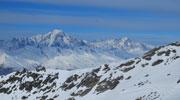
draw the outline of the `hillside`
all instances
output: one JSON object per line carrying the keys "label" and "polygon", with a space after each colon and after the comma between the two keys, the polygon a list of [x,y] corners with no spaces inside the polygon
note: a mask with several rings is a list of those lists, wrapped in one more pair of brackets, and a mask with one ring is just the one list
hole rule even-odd
{"label": "hillside", "polygon": [[180,72],[179,74],[180,66],[180,44],[178,41],[177,43],[173,43],[166,46],[162,46],[158,48],[153,49],[145,54],[141,57],[131,59],[124,61],[118,66],[113,66],[106,64],[99,67],[93,68],[79,69],[71,71],[60,70],[46,69],[43,67],[39,66],[36,70],[32,71],[23,70],[9,74],[0,78],[0,95],[1,99],[6,100],[17,100],[21,99],[34,100],[38,99],[45,100],[107,100],[123,100],[180,100],[179,92],[180,94]]}

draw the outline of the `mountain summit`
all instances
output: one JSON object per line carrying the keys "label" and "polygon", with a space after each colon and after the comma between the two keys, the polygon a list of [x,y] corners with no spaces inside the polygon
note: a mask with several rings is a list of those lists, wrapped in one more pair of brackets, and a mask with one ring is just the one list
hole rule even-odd
{"label": "mountain summit", "polygon": [[65,37],[66,37],[63,31],[62,30],[54,29],[53,31],[43,35],[38,35],[31,38],[37,42],[41,42],[46,41],[50,43],[48,44],[52,44],[52,43]]}
{"label": "mountain summit", "polygon": [[53,31],[43,35],[39,35],[31,37],[30,39],[40,46],[43,47],[43,46],[47,46],[51,47],[49,46],[58,47],[69,47],[78,45],[83,44],[82,42],[84,41],[79,40],[65,34],[62,30],[56,29],[53,30]]}

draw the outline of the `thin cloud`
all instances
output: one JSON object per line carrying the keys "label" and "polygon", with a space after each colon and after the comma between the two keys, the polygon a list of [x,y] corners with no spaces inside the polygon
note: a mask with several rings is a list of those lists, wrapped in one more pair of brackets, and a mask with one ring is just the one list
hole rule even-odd
{"label": "thin cloud", "polygon": [[143,19],[121,19],[115,18],[117,19],[112,19],[104,17],[105,18],[100,17],[96,17],[90,16],[89,17],[85,16],[69,16],[51,15],[34,15],[28,14],[16,13],[10,12],[12,13],[5,12],[7,13],[0,13],[0,23],[11,24],[52,24],[57,24],[74,26],[89,27],[97,28],[101,28],[118,29],[126,31],[133,32],[153,31],[164,31],[162,32],[169,31],[180,31],[179,27],[180,25],[180,19],[160,19],[162,20],[147,19],[141,20]]}
{"label": "thin cloud", "polygon": [[[111,8],[120,9],[137,10],[157,11],[160,12],[174,12],[179,13],[180,9],[180,5],[179,7],[180,1],[178,0],[52,0],[54,1],[48,0],[25,0],[27,1],[21,0],[12,0],[18,2],[36,3],[45,4],[59,5],[63,5],[80,6],[85,6],[100,7]],[[5,0],[8,1],[12,1],[10,0]]]}

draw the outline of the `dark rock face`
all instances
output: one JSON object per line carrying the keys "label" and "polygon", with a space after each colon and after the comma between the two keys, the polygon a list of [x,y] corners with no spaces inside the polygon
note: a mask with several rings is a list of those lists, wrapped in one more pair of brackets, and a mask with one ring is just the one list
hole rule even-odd
{"label": "dark rock face", "polygon": [[132,76],[128,76],[125,80],[128,80],[132,78]]}
{"label": "dark rock face", "polygon": [[100,71],[101,67],[94,69],[93,70],[94,73],[98,73]]}
{"label": "dark rock face", "polygon": [[96,90],[98,94],[101,93],[102,93],[108,90],[112,90],[118,85],[120,80],[123,80],[124,77],[122,76],[120,76],[114,79],[107,79],[107,78],[97,84],[97,86],[95,90]]}
{"label": "dark rock face", "polygon": [[162,51],[157,54],[159,56],[163,56],[161,55],[165,54],[165,56],[169,56],[171,52],[171,50],[166,50],[168,51]]}
{"label": "dark rock face", "polygon": [[20,99],[25,100],[29,97],[25,96],[24,96]]}
{"label": "dark rock face", "polygon": [[90,92],[94,87],[95,89],[94,93],[95,91],[97,94],[102,93],[108,90],[112,90],[121,82],[119,81],[124,79],[124,77],[122,76],[114,77],[113,79],[112,75],[113,77],[112,73],[108,75],[110,76],[106,78],[101,80],[101,75],[99,77],[98,74],[101,70],[101,74],[102,72],[105,74],[107,73],[112,69],[108,66],[110,65],[105,64],[102,68],[102,66],[96,69],[94,69],[90,72],[84,73],[81,75],[80,76],[76,74],[73,75],[68,78],[67,79],[63,84],[61,87],[63,90],[67,91],[73,88],[77,88],[77,90],[71,93],[71,96],[84,96]]}
{"label": "dark rock face", "polygon": [[56,75],[48,75],[48,76],[43,82],[44,84],[51,83],[56,79],[58,79],[58,75],[59,73],[54,74]]}
{"label": "dark rock face", "polygon": [[46,72],[46,71],[45,67],[39,66],[36,68],[37,73],[38,72],[42,71]]}
{"label": "dark rock face", "polygon": [[147,63],[140,65],[143,67],[147,67],[145,66],[149,65],[149,63]]}
{"label": "dark rock face", "polygon": [[142,61],[141,60],[140,58],[135,58],[139,61],[136,62],[136,64],[138,64]]}
{"label": "dark rock face", "polygon": [[103,70],[103,72],[104,70],[106,74],[110,69],[109,65],[107,64],[105,64]]}
{"label": "dark rock face", "polygon": [[180,80],[178,80],[177,83],[178,85],[180,82]]}
{"label": "dark rock face", "polygon": [[26,74],[27,78],[31,78],[34,80],[32,81],[27,81],[23,83],[21,82],[20,86],[19,87],[20,90],[24,90],[24,89],[28,92],[29,92],[34,88],[38,88],[38,89],[42,87],[43,85],[42,81],[43,83],[43,81],[39,79],[44,76],[41,75],[36,73],[28,72],[26,72],[24,76],[21,78],[24,78]]}
{"label": "dark rock face", "polygon": [[[74,92],[70,95],[75,96],[83,96],[90,92],[95,85],[99,82],[100,78],[100,76],[97,76],[95,72],[90,72],[92,73],[86,73],[86,75],[84,75],[80,82],[75,85],[71,80],[71,83],[69,84],[73,84],[71,87],[71,88],[75,86],[78,88],[79,90],[80,89],[80,90],[76,92]],[[79,88],[81,88],[82,87],[86,87],[86,89],[82,90]],[[77,81],[77,79],[74,80]]]}
{"label": "dark rock face", "polygon": [[69,98],[66,100],[75,100],[75,98],[73,97]]}
{"label": "dark rock face", "polygon": [[[0,93],[9,94],[14,91],[18,90],[18,89],[22,91],[27,91],[25,92],[31,93],[31,92],[34,88],[38,91],[35,91],[31,94],[35,94],[41,91],[44,91],[44,95],[45,94],[48,92],[52,92],[52,90],[56,85],[55,80],[58,79],[58,73],[57,73],[53,75],[48,75],[44,80],[40,79],[44,76],[35,72],[26,71],[25,69],[21,71],[18,71],[14,74],[12,75],[8,78],[7,79],[0,82]],[[7,84],[11,84],[15,83],[15,81],[17,85],[13,85],[8,88],[6,88],[3,86]],[[37,97],[37,99],[41,99],[44,100],[49,96],[44,96],[40,97]],[[27,96],[22,96],[21,99],[26,99],[29,97]],[[29,79],[31,80],[23,81],[23,80],[25,79]],[[44,85],[46,85],[49,84],[49,86],[44,87]]]}
{"label": "dark rock face", "polygon": [[162,63],[164,60],[160,59],[152,63],[152,66],[155,66]]}
{"label": "dark rock face", "polygon": [[49,97],[47,95],[45,96],[38,97],[35,99],[45,100]]}
{"label": "dark rock face", "polygon": [[[57,85],[56,80],[59,79],[59,73],[51,74],[47,74],[44,78],[43,74],[39,74],[41,73],[45,73],[46,71],[47,70],[43,67],[37,69],[33,72],[34,71],[28,71],[25,69],[21,71],[17,71],[17,72],[13,74],[8,78],[7,79],[0,82],[0,93],[10,94],[11,93],[16,90],[25,91],[30,94],[36,94],[40,92],[43,92],[44,95],[42,96],[36,97],[36,99],[40,99],[45,100],[49,98],[50,99],[57,98],[58,96],[59,95],[55,95],[55,96],[51,98],[47,95],[45,94],[52,92],[52,93],[56,91],[58,89],[56,88],[61,89],[65,91],[69,91],[71,90],[71,92],[70,96],[73,97],[68,99],[70,100],[74,100],[76,96],[84,96],[90,92],[94,87],[94,92],[96,92],[98,94],[102,93],[108,90],[112,90],[121,82],[119,81],[124,79],[124,77],[122,76],[113,77],[113,72],[109,73],[109,71],[114,70],[110,68],[109,65],[105,64],[105,65],[98,68],[92,70],[92,71],[80,74],[81,75],[77,74],[72,75],[65,80],[60,87],[57,87]],[[15,83],[16,81],[17,85],[12,86],[8,88],[5,88],[4,85],[7,84],[11,84]],[[26,96],[22,96],[21,99],[26,99],[30,97],[27,94]],[[103,74],[102,73],[109,75],[105,78],[101,79]],[[75,92],[70,89],[75,88],[76,88]],[[27,79],[25,82],[24,79]],[[36,91],[34,91],[35,88]]]}
{"label": "dark rock face", "polygon": [[135,85],[135,86],[140,87],[141,87],[147,84],[151,84],[152,83],[148,80],[144,80],[146,81],[142,81],[136,84]]}
{"label": "dark rock face", "polygon": [[143,59],[147,60],[151,60],[151,57],[155,55],[157,53],[155,52],[159,50],[163,47],[158,47],[160,48],[155,48],[144,54]]}
{"label": "dark rock face", "polygon": [[[157,48],[155,48],[144,54],[143,59],[147,60],[151,60],[151,57],[155,55],[157,51],[164,47],[165,46],[161,46]],[[159,56],[163,55],[164,54],[167,56],[169,56],[171,52],[176,53],[176,51],[174,50],[169,50],[165,51],[162,51],[157,54]],[[174,43],[168,45],[175,46],[180,46],[180,43],[178,42]]]}
{"label": "dark rock face", "polygon": [[129,66],[135,63],[135,61],[133,60],[131,60],[127,62],[122,64],[119,66],[117,67],[123,68],[121,67],[128,66]]}
{"label": "dark rock face", "polygon": [[125,63],[123,63],[119,66],[114,69],[115,70],[119,69],[121,71],[125,73],[135,68],[135,64],[140,63],[141,59],[137,59],[139,60],[135,59],[138,61],[132,60],[131,60]]}
{"label": "dark rock face", "polygon": [[61,87],[64,91],[69,90],[75,86],[75,83],[74,82],[78,80],[80,77],[80,76],[76,74],[74,75],[73,75],[68,78],[67,79],[63,84]]}
{"label": "dark rock face", "polygon": [[180,46],[180,42],[176,42],[174,43],[169,44],[172,46],[178,46],[176,47]]}
{"label": "dark rock face", "polygon": [[5,88],[1,87],[0,89],[0,93],[9,94],[13,91],[10,90],[10,88]]}
{"label": "dark rock face", "polygon": [[180,58],[180,56],[175,56],[174,60],[176,60],[176,59]]}
{"label": "dark rock face", "polygon": [[133,67],[126,67],[120,70],[123,72],[127,72],[135,68],[135,66],[131,66]]}
{"label": "dark rock face", "polygon": [[77,86],[78,88],[81,87],[85,87],[83,86],[90,88],[94,87],[99,80],[100,80],[100,76],[98,76],[93,72],[91,73],[87,73],[86,75]]}
{"label": "dark rock face", "polygon": [[136,100],[155,100],[160,99],[160,95],[156,90],[155,92],[151,92],[147,95],[144,95],[135,99]]}

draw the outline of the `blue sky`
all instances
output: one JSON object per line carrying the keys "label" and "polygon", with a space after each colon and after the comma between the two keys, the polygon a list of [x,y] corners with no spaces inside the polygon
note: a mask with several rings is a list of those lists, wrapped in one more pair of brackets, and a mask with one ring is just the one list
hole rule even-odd
{"label": "blue sky", "polygon": [[161,44],[173,41],[180,41],[180,1],[178,0],[52,0],[0,0],[0,32],[1,36],[0,39],[9,39],[13,37],[30,36],[37,34],[42,34],[50,31],[55,28],[59,28],[70,34],[83,39],[87,39],[91,40],[115,37],[119,37],[126,36],[139,41],[144,42],[156,44]]}

